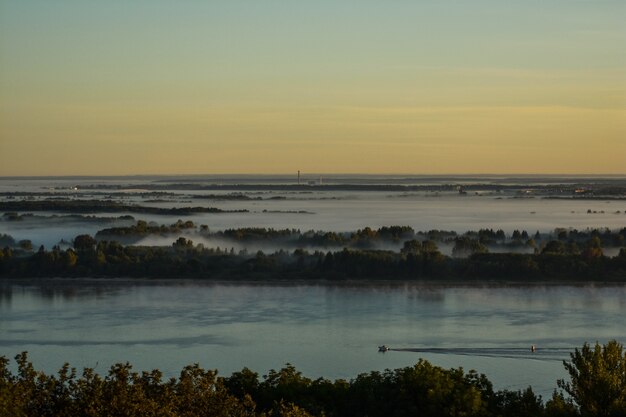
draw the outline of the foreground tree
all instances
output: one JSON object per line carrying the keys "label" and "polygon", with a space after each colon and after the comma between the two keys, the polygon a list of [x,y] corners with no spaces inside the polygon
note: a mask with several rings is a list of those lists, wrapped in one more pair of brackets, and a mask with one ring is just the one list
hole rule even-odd
{"label": "foreground tree", "polygon": [[55,376],[36,371],[24,352],[16,356],[16,371],[12,371],[6,358],[0,355],[0,417],[312,417],[401,417],[418,416],[441,417],[544,417],[626,416],[626,355],[620,343],[612,341],[605,345],[585,346],[571,354],[571,362],[564,362],[572,381],[557,381],[561,391],[556,391],[544,407],[540,397],[529,388],[518,391],[494,391],[491,382],[483,375],[472,371],[465,373],[462,368],[445,370],[422,359],[414,366],[381,372],[364,373],[349,381],[306,378],[290,364],[278,371],[272,370],[260,380],[258,374],[246,368],[227,377],[218,377],[215,370],[205,370],[196,364],[183,368],[179,377],[165,379],[160,371],[135,372],[129,363],[115,365],[103,376],[86,367],[80,376],[66,363]]}
{"label": "foreground tree", "polygon": [[603,346],[597,343],[592,347],[586,343],[580,350],[576,349],[571,355],[571,362],[564,362],[564,365],[570,376],[572,382],[558,381],[558,386],[567,393],[578,407],[581,416],[626,416],[626,355],[621,344],[614,340]]}

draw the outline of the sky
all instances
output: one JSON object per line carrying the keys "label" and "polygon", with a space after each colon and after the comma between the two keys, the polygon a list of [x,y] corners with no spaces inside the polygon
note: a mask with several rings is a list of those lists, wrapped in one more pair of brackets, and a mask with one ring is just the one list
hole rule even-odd
{"label": "sky", "polygon": [[273,173],[313,172],[320,173],[419,174],[626,174],[626,1],[580,0],[502,0],[286,1],[40,0],[0,0],[0,176]]}

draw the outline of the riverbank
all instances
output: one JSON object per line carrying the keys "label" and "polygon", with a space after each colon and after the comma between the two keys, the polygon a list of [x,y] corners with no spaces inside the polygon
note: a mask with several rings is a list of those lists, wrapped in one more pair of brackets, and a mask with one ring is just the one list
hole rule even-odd
{"label": "riverbank", "polygon": [[75,239],[74,249],[60,250],[57,246],[49,251],[42,249],[32,254],[15,255],[6,247],[0,260],[0,277],[27,278],[68,277],[72,278],[91,277],[181,278],[225,281],[318,280],[338,281],[351,280],[414,280],[464,282],[481,281],[528,282],[564,281],[595,282],[626,282],[626,250],[622,249],[617,257],[603,257],[601,249],[589,248],[579,254],[544,251],[537,254],[491,253],[476,253],[466,258],[459,258],[443,255],[433,246],[414,241],[406,251],[344,249],[332,252],[297,250],[291,253],[280,250],[269,255],[259,251],[254,255],[204,247],[181,238],[171,247],[154,247],[124,246],[114,242],[96,242],[93,238],[87,236]]}

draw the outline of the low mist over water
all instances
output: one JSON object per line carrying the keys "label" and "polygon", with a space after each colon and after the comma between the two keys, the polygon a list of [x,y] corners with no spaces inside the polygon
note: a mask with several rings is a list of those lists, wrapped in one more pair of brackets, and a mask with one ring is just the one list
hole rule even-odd
{"label": "low mist over water", "polygon": [[[134,222],[118,218],[127,216],[160,224],[171,224],[182,218],[216,231],[241,227],[258,227],[341,232],[349,232],[368,227],[376,228],[393,225],[411,226],[415,231],[450,230],[459,233],[482,228],[502,229],[509,234],[514,230],[550,232],[557,228],[603,228],[618,229],[626,226],[626,196],[623,191],[626,179],[617,177],[597,178],[523,177],[516,178],[472,177],[327,176],[320,185],[318,176],[313,176],[313,185],[308,186],[304,178],[298,186],[296,177],[280,176],[233,176],[229,177],[119,177],[0,179],[0,201],[41,200],[54,199],[115,201],[121,204],[163,208],[203,206],[224,210],[220,213],[159,214],[128,212],[88,212],[89,219],[49,217],[66,215],[72,212],[35,213],[48,218],[26,218],[20,222],[0,221],[0,232],[12,235],[16,240],[29,239],[36,245],[52,246],[63,240],[69,241],[81,233],[94,234],[105,227],[126,226]],[[145,241],[145,244],[170,245],[178,236],[172,236],[170,240]],[[578,198],[575,190],[590,191]],[[617,194],[602,196],[606,189]],[[251,251],[265,248],[250,246]]]}

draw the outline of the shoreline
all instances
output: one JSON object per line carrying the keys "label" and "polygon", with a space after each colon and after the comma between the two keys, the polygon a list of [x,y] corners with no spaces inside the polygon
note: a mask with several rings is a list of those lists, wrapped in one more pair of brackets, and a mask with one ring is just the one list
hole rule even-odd
{"label": "shoreline", "polygon": [[345,280],[339,281],[327,279],[295,280],[282,279],[236,280],[231,280],[204,278],[161,278],[139,277],[49,277],[0,277],[0,287],[4,284],[15,285],[58,284],[75,284],[79,283],[100,284],[118,284],[119,286],[141,284],[145,286],[184,286],[190,284],[212,286],[241,286],[296,287],[340,287],[353,288],[364,287],[381,288],[385,287],[390,288],[410,287],[425,288],[527,288],[540,287],[570,287],[574,288],[591,287],[605,288],[610,287],[626,287],[626,282],[618,281],[581,281],[571,280],[557,281],[551,280],[530,282],[526,281],[476,280],[465,281],[461,280],[447,280],[363,279]]}

